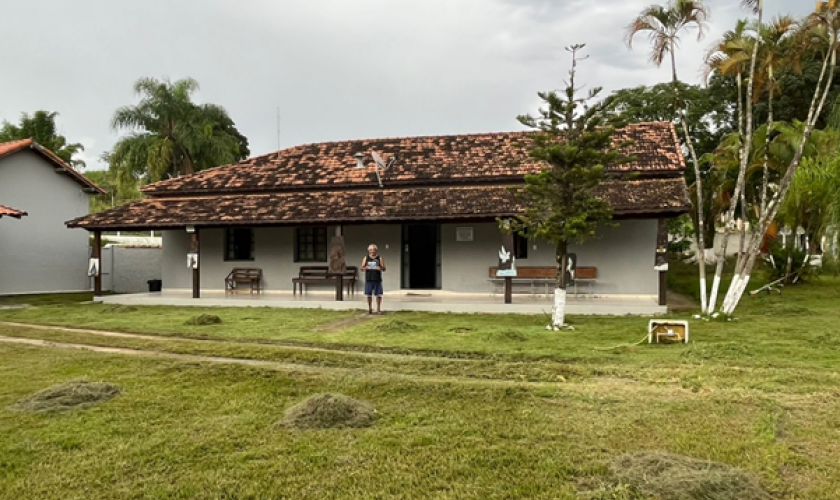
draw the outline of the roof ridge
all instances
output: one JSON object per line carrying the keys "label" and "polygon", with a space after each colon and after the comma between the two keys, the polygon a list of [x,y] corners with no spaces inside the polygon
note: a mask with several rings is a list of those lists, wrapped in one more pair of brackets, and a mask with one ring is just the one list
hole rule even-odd
{"label": "roof ridge", "polygon": [[78,171],[52,151],[40,144],[32,138],[18,140],[0,143],[0,158],[20,151],[28,148],[34,150],[46,157],[48,160],[61,167],[72,177],[78,182],[95,191],[104,195],[106,191]]}

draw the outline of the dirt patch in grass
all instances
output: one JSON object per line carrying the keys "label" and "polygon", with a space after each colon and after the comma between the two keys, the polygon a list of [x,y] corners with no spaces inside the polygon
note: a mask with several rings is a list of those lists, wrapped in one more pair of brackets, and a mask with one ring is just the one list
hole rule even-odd
{"label": "dirt patch in grass", "polygon": [[375,327],[376,330],[383,333],[408,333],[418,331],[419,327],[416,325],[397,320],[391,320],[380,324]]}
{"label": "dirt patch in grass", "polygon": [[465,334],[470,333],[474,331],[474,329],[466,327],[454,327],[449,329],[449,332],[459,334]]}
{"label": "dirt patch in grass", "polygon": [[761,488],[757,480],[750,474],[742,470],[723,464],[695,459],[679,455],[661,452],[644,452],[622,455],[609,464],[609,476],[588,484],[585,481],[582,485],[581,497],[595,500],[610,499],[705,500],[770,500],[770,496]]}
{"label": "dirt patch in grass", "polygon": [[378,414],[372,405],[366,402],[357,400],[340,394],[318,394],[288,409],[285,413],[280,425],[288,428],[301,429],[354,428],[363,428],[372,426],[378,418]]}
{"label": "dirt patch in grass", "polygon": [[222,319],[218,316],[214,315],[201,314],[203,315],[195,316],[185,322],[185,325],[190,326],[204,326],[220,324],[222,323]]}
{"label": "dirt patch in grass", "polygon": [[85,409],[105,402],[117,396],[121,391],[117,385],[102,383],[91,383],[83,381],[77,381],[48,388],[23,399],[14,404],[11,409],[16,411],[36,413],[47,413],[65,411],[76,409]]}
{"label": "dirt patch in grass", "polygon": [[341,331],[367,322],[373,319],[375,317],[364,313],[364,315],[356,315],[321,325],[313,328],[312,332],[329,333],[336,333]]}
{"label": "dirt patch in grass", "polygon": [[117,314],[132,313],[138,311],[137,307],[132,306],[118,305],[112,305],[102,309],[101,312],[104,314]]}

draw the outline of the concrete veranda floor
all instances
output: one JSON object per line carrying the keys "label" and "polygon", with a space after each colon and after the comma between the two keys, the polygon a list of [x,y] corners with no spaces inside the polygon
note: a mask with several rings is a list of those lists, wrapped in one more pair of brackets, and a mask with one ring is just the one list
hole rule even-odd
{"label": "concrete veranda floor", "polygon": [[[222,291],[202,291],[201,299],[193,299],[190,291],[166,291],[162,293],[149,293],[105,296],[95,299],[107,304],[173,306],[218,307],[265,307],[342,310],[365,310],[367,306],[364,295],[347,296],[341,303],[335,300],[334,293],[310,292],[304,295],[295,295],[285,292],[265,292],[261,294],[240,293],[226,294]],[[524,295],[514,295],[512,304],[504,304],[503,295],[477,294],[462,294],[439,292],[417,293],[401,291],[388,294],[384,297],[383,311],[409,311],[502,314],[550,314],[553,297]],[[665,314],[668,308],[659,305],[655,298],[644,296],[569,296],[567,304],[567,315],[648,315]]]}

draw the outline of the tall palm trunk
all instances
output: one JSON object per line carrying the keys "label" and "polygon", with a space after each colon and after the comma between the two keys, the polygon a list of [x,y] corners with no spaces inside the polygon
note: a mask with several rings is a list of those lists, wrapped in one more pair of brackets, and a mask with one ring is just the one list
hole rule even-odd
{"label": "tall palm trunk", "polygon": [[763,172],[761,199],[760,208],[763,213],[767,207],[767,197],[769,177],[769,151],[771,140],[770,141],[771,132],[774,122],[774,94],[775,83],[774,80],[773,68],[771,64],[768,70],[769,73],[768,88],[769,95],[768,100],[768,115],[766,131],[764,155]]}
{"label": "tall palm trunk", "polygon": [[672,80],[674,87],[676,109],[679,114],[683,132],[695,173],[695,182],[697,201],[696,205],[697,219],[697,250],[700,286],[701,309],[705,311],[707,306],[707,286],[705,253],[706,249],[705,240],[705,229],[703,201],[702,175],[699,162],[689,130],[687,122],[687,116],[684,105],[680,102],[679,89],[679,82],[676,69],[675,48],[675,42],[672,38],[670,46],[670,51],[672,67]]}
{"label": "tall palm trunk", "polygon": [[[750,63],[749,80],[747,89],[745,117],[746,125],[744,132],[741,136],[740,162],[739,171],[734,193],[730,201],[730,206],[725,217],[724,228],[724,238],[718,256],[718,260],[707,313],[713,314],[717,306],[717,298],[724,267],[728,241],[728,231],[734,220],[739,200],[745,188],[746,171],[749,163],[749,158],[752,147],[753,133],[753,97],[755,85],[755,73],[760,41],[760,36],[754,45]],[[759,34],[763,25],[763,0],[759,0],[758,21]],[[739,269],[742,265],[743,255],[738,256],[733,282],[738,281],[740,276]]]}
{"label": "tall palm trunk", "polygon": [[[747,257],[736,273],[737,279],[733,279],[729,292],[724,300],[723,311],[726,315],[731,315],[737,307],[750,281],[750,276],[760,252],[761,241],[767,232],[790,188],[795,173],[801,163],[806,145],[815,127],[817,121],[824,107],[833,83],[835,70],[837,65],[837,55],[838,45],[837,34],[829,25],[830,35],[829,49],[824,59],[818,85],[813,98],[800,144],[785,174],[780,182],[779,189],[768,203],[766,211],[761,216],[758,223],[760,237],[753,239],[750,244]],[[825,88],[821,87],[825,81]]]}

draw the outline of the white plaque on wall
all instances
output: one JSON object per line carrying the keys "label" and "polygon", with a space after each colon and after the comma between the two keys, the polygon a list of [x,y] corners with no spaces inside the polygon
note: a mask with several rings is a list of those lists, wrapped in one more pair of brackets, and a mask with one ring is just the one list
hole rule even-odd
{"label": "white plaque on wall", "polygon": [[456,242],[470,242],[474,241],[474,227],[456,227]]}

